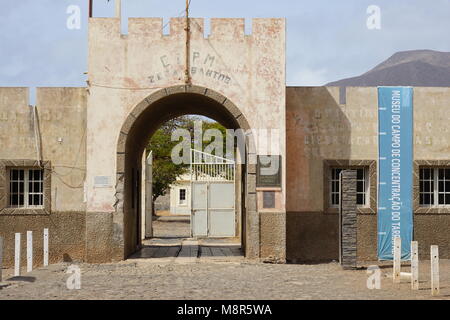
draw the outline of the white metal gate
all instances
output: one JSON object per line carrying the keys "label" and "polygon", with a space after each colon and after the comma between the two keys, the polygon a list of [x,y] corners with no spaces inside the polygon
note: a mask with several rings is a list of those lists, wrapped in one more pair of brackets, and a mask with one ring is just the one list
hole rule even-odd
{"label": "white metal gate", "polygon": [[191,232],[193,237],[234,237],[236,232],[235,197],[235,162],[227,159],[195,150],[191,150]]}

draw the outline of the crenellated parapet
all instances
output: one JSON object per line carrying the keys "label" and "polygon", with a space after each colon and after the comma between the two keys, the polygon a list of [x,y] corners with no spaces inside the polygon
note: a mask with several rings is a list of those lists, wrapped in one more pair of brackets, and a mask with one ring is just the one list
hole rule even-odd
{"label": "crenellated parapet", "polygon": [[[252,19],[252,33],[248,35],[245,34],[245,19],[241,18],[210,18],[210,34],[205,33],[205,18],[190,18],[189,21],[192,39],[207,39],[225,41],[242,41],[245,37],[258,39],[266,37],[278,37],[284,33],[285,23],[285,19],[273,18],[258,18]],[[137,38],[156,39],[167,38],[178,39],[186,37],[186,18],[171,18],[169,24],[169,34],[163,34],[163,18],[128,18],[128,31],[127,35],[122,35],[120,29],[121,22],[119,18],[90,18],[89,25],[91,34],[103,35],[103,37],[112,38]]]}
{"label": "crenellated parapet", "polygon": [[[170,18],[168,35],[163,32],[164,27],[163,18],[128,18],[128,34],[121,34],[121,20],[117,18],[90,18],[89,23],[89,86],[94,87],[141,90],[147,89],[152,90],[184,83],[188,71],[193,84],[216,88],[225,95],[228,87],[233,87],[231,97],[235,95],[241,97],[248,92],[248,85],[273,91],[275,86],[279,96],[284,95],[285,77],[285,19],[275,18],[257,18],[252,20],[252,33],[246,34],[245,30],[246,20],[241,18],[213,18],[209,20],[210,27],[205,29],[205,18],[189,18],[189,24],[185,18]],[[190,31],[188,37],[186,32],[188,25]],[[208,35],[204,30],[209,29]]]}

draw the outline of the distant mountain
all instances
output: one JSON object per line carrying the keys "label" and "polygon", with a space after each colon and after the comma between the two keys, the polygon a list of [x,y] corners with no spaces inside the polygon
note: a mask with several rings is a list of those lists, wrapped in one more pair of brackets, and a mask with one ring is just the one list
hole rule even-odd
{"label": "distant mountain", "polygon": [[328,83],[327,86],[402,86],[450,87],[450,52],[441,52],[429,50],[414,50],[395,53],[394,55],[371,70],[359,76]]}

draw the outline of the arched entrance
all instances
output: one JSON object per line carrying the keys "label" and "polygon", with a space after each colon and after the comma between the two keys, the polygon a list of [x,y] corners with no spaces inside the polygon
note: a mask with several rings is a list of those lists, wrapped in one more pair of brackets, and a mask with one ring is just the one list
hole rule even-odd
{"label": "arched entrance", "polygon": [[[116,257],[121,254],[126,258],[138,249],[140,244],[139,228],[140,204],[139,177],[141,173],[142,156],[149,139],[161,124],[175,117],[188,114],[196,114],[205,116],[219,122],[228,129],[241,129],[249,133],[250,127],[244,116],[234,104],[221,94],[210,89],[196,86],[176,86],[162,89],[152,94],[136,106],[131,112],[122,126],[117,145],[116,189],[113,222],[113,246]],[[241,215],[241,239],[246,258],[255,258],[259,256],[259,228],[255,228],[258,224],[258,215],[256,209],[255,179],[247,179],[247,174],[255,168],[245,163],[249,162],[244,160],[244,164],[239,165],[242,178],[239,182],[241,187],[240,207]],[[250,150],[255,150],[252,134],[246,136],[245,153],[247,160],[251,155]]]}

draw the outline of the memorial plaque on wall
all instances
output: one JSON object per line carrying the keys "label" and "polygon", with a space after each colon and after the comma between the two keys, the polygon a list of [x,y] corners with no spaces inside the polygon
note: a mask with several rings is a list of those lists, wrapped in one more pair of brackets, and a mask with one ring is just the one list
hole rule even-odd
{"label": "memorial plaque on wall", "polygon": [[271,209],[275,208],[275,192],[273,191],[264,191],[263,194],[263,208],[266,209]]}
{"label": "memorial plaque on wall", "polygon": [[278,156],[257,156],[257,187],[281,187],[281,156],[277,155]]}

